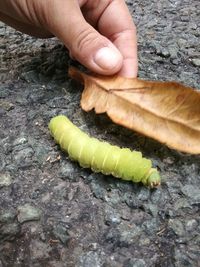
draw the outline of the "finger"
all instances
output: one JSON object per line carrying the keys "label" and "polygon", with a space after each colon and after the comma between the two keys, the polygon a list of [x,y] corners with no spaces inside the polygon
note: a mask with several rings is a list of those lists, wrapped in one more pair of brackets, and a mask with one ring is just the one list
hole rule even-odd
{"label": "finger", "polygon": [[0,21],[2,21],[8,25],[16,29],[17,30],[22,32],[36,37],[43,38],[52,37],[52,34],[50,32],[46,31],[45,30],[38,27],[33,26],[29,24],[24,23],[4,14],[0,12]]}
{"label": "finger", "polygon": [[69,1],[62,0],[58,1],[50,1],[51,5],[48,9],[48,13],[49,15],[47,23],[50,27],[51,31],[60,39],[62,40],[70,51],[73,56],[81,63],[87,67],[91,70],[98,73],[108,75],[113,74],[117,72],[121,69],[122,63],[122,58],[121,54],[112,42],[98,32],[89,24],[85,20],[82,14],[79,6],[77,1]]}
{"label": "finger", "polygon": [[5,14],[4,15],[9,17],[23,24],[31,25],[33,26],[40,27],[40,22],[37,15],[40,14],[40,10],[38,9],[36,13],[37,5],[39,8],[38,1],[38,0],[31,1],[23,0],[14,0],[16,1],[8,0],[3,0],[5,1],[0,1],[0,7],[1,13]]}
{"label": "finger", "polygon": [[98,23],[98,28],[101,33],[112,41],[122,54],[123,58],[123,62],[122,67],[119,73],[120,75],[128,77],[136,77],[138,69],[137,48],[137,42],[136,29],[127,7],[123,0],[115,0],[110,3],[104,11],[101,16]]}

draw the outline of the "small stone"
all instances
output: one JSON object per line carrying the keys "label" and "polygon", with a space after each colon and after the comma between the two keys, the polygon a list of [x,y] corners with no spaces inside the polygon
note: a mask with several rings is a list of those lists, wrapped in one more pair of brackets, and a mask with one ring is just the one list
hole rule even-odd
{"label": "small stone", "polygon": [[171,157],[166,157],[168,158],[164,158],[163,161],[165,163],[170,165],[174,163],[175,159]]}
{"label": "small stone", "polygon": [[105,219],[105,223],[108,225],[115,225],[120,223],[121,222],[120,215],[121,214],[118,214],[116,210],[112,209],[106,209]]}
{"label": "small stone", "polygon": [[152,204],[148,203],[150,204],[144,204],[143,206],[145,211],[146,211],[152,215],[154,217],[156,217],[158,213],[158,209],[157,205]]}
{"label": "small stone", "polygon": [[0,241],[3,240],[11,241],[15,239],[18,233],[19,235],[20,231],[20,226],[16,223],[11,223],[9,224],[5,224],[1,227],[0,236]]}
{"label": "small stone", "polygon": [[[61,162],[61,165],[59,174],[62,179],[71,180],[75,180],[76,178],[76,168],[74,164],[74,162],[70,162],[69,160],[66,164],[66,160],[65,162]],[[55,158],[57,156],[56,154]]]}
{"label": "small stone", "polygon": [[114,227],[110,227],[108,231],[105,235],[105,239],[107,243],[114,243],[119,242],[120,234],[118,229]]}
{"label": "small stone", "polygon": [[15,140],[13,144],[15,146],[21,145],[27,143],[28,142],[27,138],[24,137],[20,137],[16,139]]}
{"label": "small stone", "polygon": [[136,238],[140,236],[142,232],[142,229],[136,225],[132,223],[130,228],[130,225],[120,224],[118,227],[119,232],[120,236],[120,238],[119,239],[121,243],[130,244],[134,243],[136,239]]}
{"label": "small stone", "polygon": [[77,267],[100,267],[102,266],[102,262],[100,257],[97,252],[91,251],[88,252],[82,255],[81,256],[79,259],[79,263]]}
{"label": "small stone", "polygon": [[[106,194],[106,189],[105,189],[103,184],[103,180],[101,180],[101,177],[97,177],[97,176],[101,176],[101,174],[95,173],[93,174],[92,174],[89,176],[94,178],[93,179],[90,185],[91,186],[91,190],[94,195],[97,199],[104,199]],[[109,199],[107,199],[107,202],[109,202]]]}
{"label": "small stone", "polygon": [[158,226],[157,220],[158,219],[154,218],[153,219],[145,221],[142,225],[142,227],[145,231],[147,234],[151,235],[156,233],[159,227]]}
{"label": "small stone", "polygon": [[197,67],[200,67],[200,59],[198,58],[193,59],[191,60],[193,65]]}
{"label": "small stone", "polygon": [[128,212],[130,211],[126,209],[122,209],[120,213],[120,215],[122,219],[122,220],[129,221],[131,220],[132,216],[130,212]]}
{"label": "small stone", "polygon": [[46,241],[46,237],[44,232],[41,232],[39,236],[41,241],[45,242]]}
{"label": "small stone", "polygon": [[[0,27],[0,36],[4,37],[3,36],[5,35],[6,29],[2,27],[1,29]],[[0,24],[0,26],[1,26],[1,25]]]}
{"label": "small stone", "polygon": [[193,22],[192,21],[189,25],[191,29],[196,30],[198,27],[199,26],[195,23]]}
{"label": "small stone", "polygon": [[177,57],[177,55],[179,48],[178,46],[169,46],[168,49],[168,51],[172,59],[178,58]]}
{"label": "small stone", "polygon": [[175,267],[185,267],[192,266],[196,266],[198,265],[193,265],[194,261],[193,263],[192,260],[188,257],[187,253],[184,253],[186,252],[181,250],[177,247],[174,248],[174,253]]}
{"label": "small stone", "polygon": [[0,108],[4,109],[5,111],[9,111],[13,109],[14,107],[15,106],[11,103],[7,101],[1,100],[0,101]]}
{"label": "small stone", "polygon": [[191,185],[186,185],[180,190],[182,191],[184,195],[188,196],[191,200],[190,202],[193,204],[199,204],[200,202],[200,189],[198,187]]}
{"label": "small stone", "polygon": [[169,228],[171,228],[177,236],[183,236],[185,233],[183,225],[181,221],[177,219],[169,219],[168,224]]}
{"label": "small stone", "polygon": [[38,77],[37,73],[33,70],[27,72],[21,73],[21,78],[27,82],[30,83],[30,82],[35,83],[39,82],[38,81]]}
{"label": "small stone", "polygon": [[151,196],[150,195],[152,203],[155,203],[156,206],[158,202],[160,202],[158,203],[162,202],[163,198],[162,197],[162,193],[163,193],[160,189],[159,187],[157,190],[152,191]]}
{"label": "small stone", "polygon": [[28,221],[35,221],[40,220],[41,215],[41,211],[38,209],[34,207],[29,204],[24,204],[26,205],[20,206],[18,208],[18,213],[19,211],[18,217],[18,221],[21,223]]}
{"label": "small stone", "polygon": [[139,189],[138,192],[136,194],[136,198],[142,201],[148,200],[150,195],[150,190],[146,187],[141,187],[140,191]]}
{"label": "small stone", "polygon": [[9,173],[2,173],[4,174],[0,174],[0,189],[2,187],[11,185],[12,181],[12,179]]}
{"label": "small stone", "polygon": [[170,56],[170,53],[167,48],[165,48],[160,46],[158,47],[157,45],[156,50],[156,54],[162,57],[167,58]]}
{"label": "small stone", "polygon": [[180,209],[189,208],[190,210],[191,207],[187,200],[188,199],[182,198],[178,199],[174,204],[174,210],[177,211]]}
{"label": "small stone", "polygon": [[110,194],[105,194],[105,198],[104,196],[106,202],[110,203],[110,205],[114,206],[118,204],[121,200],[120,201],[119,191],[117,189],[113,189],[108,193]]}
{"label": "small stone", "polygon": [[141,246],[147,246],[151,243],[150,239],[146,237],[147,238],[143,237],[145,238],[140,238],[139,243]]}
{"label": "small stone", "polygon": [[46,160],[46,158],[48,154],[49,150],[47,146],[39,142],[37,142],[37,145],[34,145],[34,153],[35,151],[34,155],[37,161],[40,165],[44,164],[44,163]]}
{"label": "small stone", "polygon": [[16,216],[16,211],[14,210],[3,210],[5,211],[1,211],[0,214],[0,223],[8,223],[13,222]]}
{"label": "small stone", "polygon": [[185,226],[187,232],[188,231],[192,231],[196,229],[198,225],[198,222],[194,219],[190,219],[192,220],[188,220]]}
{"label": "small stone", "polygon": [[60,223],[58,224],[54,227],[54,228],[53,232],[56,238],[58,238],[62,243],[66,245],[70,238],[70,236],[67,229],[68,227],[67,228],[64,224]]}
{"label": "small stone", "polygon": [[25,148],[24,148],[16,152],[15,151],[14,158],[15,162],[19,165],[23,165],[22,166],[27,164],[27,165],[31,164],[31,159],[34,154],[34,152],[32,148],[31,147],[27,147]]}

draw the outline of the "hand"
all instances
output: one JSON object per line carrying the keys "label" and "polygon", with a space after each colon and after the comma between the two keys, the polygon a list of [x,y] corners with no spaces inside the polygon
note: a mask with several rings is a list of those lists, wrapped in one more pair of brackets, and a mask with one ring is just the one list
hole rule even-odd
{"label": "hand", "polygon": [[124,0],[27,0],[0,0],[0,20],[17,29],[25,33],[35,36],[45,38],[53,36],[57,36],[65,45],[69,50],[72,56],[81,63],[94,72],[106,75],[110,75],[118,72],[120,76],[133,77],[137,77],[137,49],[136,30]]}

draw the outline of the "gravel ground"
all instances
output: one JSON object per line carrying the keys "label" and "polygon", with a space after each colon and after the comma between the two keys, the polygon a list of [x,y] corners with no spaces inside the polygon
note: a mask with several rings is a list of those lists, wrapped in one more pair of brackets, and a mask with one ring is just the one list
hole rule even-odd
{"label": "gravel ground", "polygon": [[[45,40],[35,39],[17,32],[1,23],[0,28],[0,189],[0,267],[109,267],[141,267],[160,266],[165,267],[200,266],[200,156],[185,155],[172,150],[156,142],[114,124],[104,115],[96,115],[92,112],[86,113],[81,110],[79,103],[82,90],[81,86],[66,76],[68,65],[72,64],[64,47],[57,39]],[[176,80],[200,90],[200,0],[187,1],[183,0],[165,0],[161,1],[151,0],[136,0],[127,2],[138,29],[138,44],[140,68],[139,76],[146,79]],[[159,189],[149,190],[141,185],[125,182],[80,168],[78,164],[72,162],[55,145],[47,129],[50,118],[60,113],[65,114],[77,125],[92,135],[115,144],[142,151],[144,155],[152,159],[155,166],[159,167],[163,180],[162,185]]]}

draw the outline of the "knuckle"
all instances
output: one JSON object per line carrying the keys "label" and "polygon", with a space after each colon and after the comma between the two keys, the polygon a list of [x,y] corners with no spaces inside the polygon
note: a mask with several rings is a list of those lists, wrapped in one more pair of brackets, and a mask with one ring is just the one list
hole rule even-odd
{"label": "knuckle", "polygon": [[90,47],[95,45],[95,43],[97,43],[99,39],[98,34],[93,31],[89,29],[85,29],[80,32],[79,33],[76,37],[75,43],[76,43],[75,49],[78,53],[82,53],[85,52],[86,49],[88,52]]}

